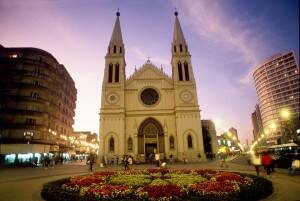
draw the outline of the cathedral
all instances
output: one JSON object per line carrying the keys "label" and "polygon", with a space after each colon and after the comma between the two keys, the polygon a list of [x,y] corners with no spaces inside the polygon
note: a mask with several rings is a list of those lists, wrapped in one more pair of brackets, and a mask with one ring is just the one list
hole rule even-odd
{"label": "cathedral", "polygon": [[200,113],[197,97],[196,82],[194,76],[190,53],[178,18],[178,13],[175,11],[175,20],[173,36],[173,40],[171,46],[172,56],[171,60],[172,70],[172,77],[169,76],[160,69],[148,61],[134,72],[131,76],[126,77],[125,72],[126,63],[125,58],[125,50],[123,42],[120,21],[120,14],[118,11],[116,20],[105,58],[105,65],[103,77],[101,106],[100,113],[100,142],[99,155],[100,159],[126,155],[131,155],[135,161],[141,162],[145,162],[149,156],[159,152],[161,158],[169,158],[171,154],[174,159],[181,161],[185,159],[188,161],[194,161],[205,160]]}

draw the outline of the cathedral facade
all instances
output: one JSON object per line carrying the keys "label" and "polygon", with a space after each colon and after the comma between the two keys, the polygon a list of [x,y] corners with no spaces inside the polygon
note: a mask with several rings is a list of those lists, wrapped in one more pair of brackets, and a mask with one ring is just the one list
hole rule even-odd
{"label": "cathedral facade", "polygon": [[175,12],[175,20],[173,38],[171,50],[172,54],[171,64],[172,66],[172,77],[169,76],[150,62],[149,60],[137,70],[130,77],[126,78],[125,71],[125,50],[122,37],[120,22],[120,14],[118,11],[113,31],[105,59],[105,67],[103,77],[101,106],[100,113],[100,143],[99,156],[101,160],[105,156],[109,158],[117,156],[130,155],[137,161],[144,162],[151,153],[158,153],[163,157],[168,158],[172,154],[175,159],[182,160],[185,158],[189,161],[197,161],[205,159],[201,124],[200,111],[197,98],[196,84],[193,72],[190,53],[180,25],[177,12]]}

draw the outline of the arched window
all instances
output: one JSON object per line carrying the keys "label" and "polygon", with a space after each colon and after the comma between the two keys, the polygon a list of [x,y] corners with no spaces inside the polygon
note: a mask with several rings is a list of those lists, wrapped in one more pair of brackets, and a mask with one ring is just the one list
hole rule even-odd
{"label": "arched window", "polygon": [[109,150],[110,152],[114,152],[115,146],[114,138],[112,136],[109,141]]}
{"label": "arched window", "polygon": [[177,49],[176,51],[176,45],[174,45],[174,51],[176,54]]}
{"label": "arched window", "polygon": [[182,65],[180,61],[178,64],[178,71],[179,81],[182,81],[183,79],[182,69]]}
{"label": "arched window", "polygon": [[191,135],[188,135],[187,138],[188,148],[193,148],[193,143]]}
{"label": "arched window", "polygon": [[133,149],[133,141],[131,137],[128,139],[128,151],[132,151]]}
{"label": "arched window", "polygon": [[184,51],[183,50],[182,44],[180,44],[180,52]]}
{"label": "arched window", "polygon": [[116,64],[115,67],[115,82],[119,82],[119,64]]}
{"label": "arched window", "polygon": [[108,82],[111,83],[112,82],[113,72],[113,65],[111,64],[109,64],[109,68],[108,77]]}
{"label": "arched window", "polygon": [[122,53],[122,47],[120,47],[120,53]]}
{"label": "arched window", "polygon": [[186,61],[184,64],[184,68],[186,81],[189,81],[189,73],[188,64]]}
{"label": "arched window", "polygon": [[172,136],[171,135],[169,139],[170,149],[174,149],[175,148],[174,141],[174,137]]}
{"label": "arched window", "polygon": [[116,53],[116,46],[114,45],[113,49],[113,53]]}

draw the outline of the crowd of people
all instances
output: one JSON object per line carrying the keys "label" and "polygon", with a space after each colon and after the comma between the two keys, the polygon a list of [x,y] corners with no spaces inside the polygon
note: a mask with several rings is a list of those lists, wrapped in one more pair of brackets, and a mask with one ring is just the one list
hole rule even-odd
{"label": "crowd of people", "polygon": [[[264,152],[260,153],[257,152],[251,155],[251,163],[255,168],[257,174],[259,177],[260,167],[261,166],[265,168],[267,175],[270,175],[273,171],[274,173],[275,163],[274,156],[273,156],[267,151],[262,151]],[[300,171],[300,161],[296,159],[292,162],[290,169],[288,167],[289,175],[293,175],[297,172],[295,171]]]}

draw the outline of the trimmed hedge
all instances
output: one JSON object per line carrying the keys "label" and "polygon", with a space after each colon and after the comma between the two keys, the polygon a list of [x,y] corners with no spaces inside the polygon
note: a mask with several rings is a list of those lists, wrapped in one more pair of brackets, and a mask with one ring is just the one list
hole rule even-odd
{"label": "trimmed hedge", "polygon": [[[203,201],[253,201],[263,199],[267,197],[273,193],[273,187],[272,182],[262,177],[258,177],[250,174],[238,173],[238,174],[252,178],[254,182],[251,186],[241,185],[240,187],[240,191],[236,193],[232,193],[224,196],[214,195],[216,194],[196,195],[190,194],[189,196],[181,199],[176,200]],[[86,195],[80,197],[79,192],[72,192],[66,191],[60,187],[71,179],[69,178],[65,178],[55,181],[44,184],[43,188],[41,192],[41,196],[47,201],[96,201],[102,200],[109,201],[116,200],[120,201],[139,200],[137,197],[133,196],[128,197],[124,199],[109,198],[105,199],[101,199]]]}

